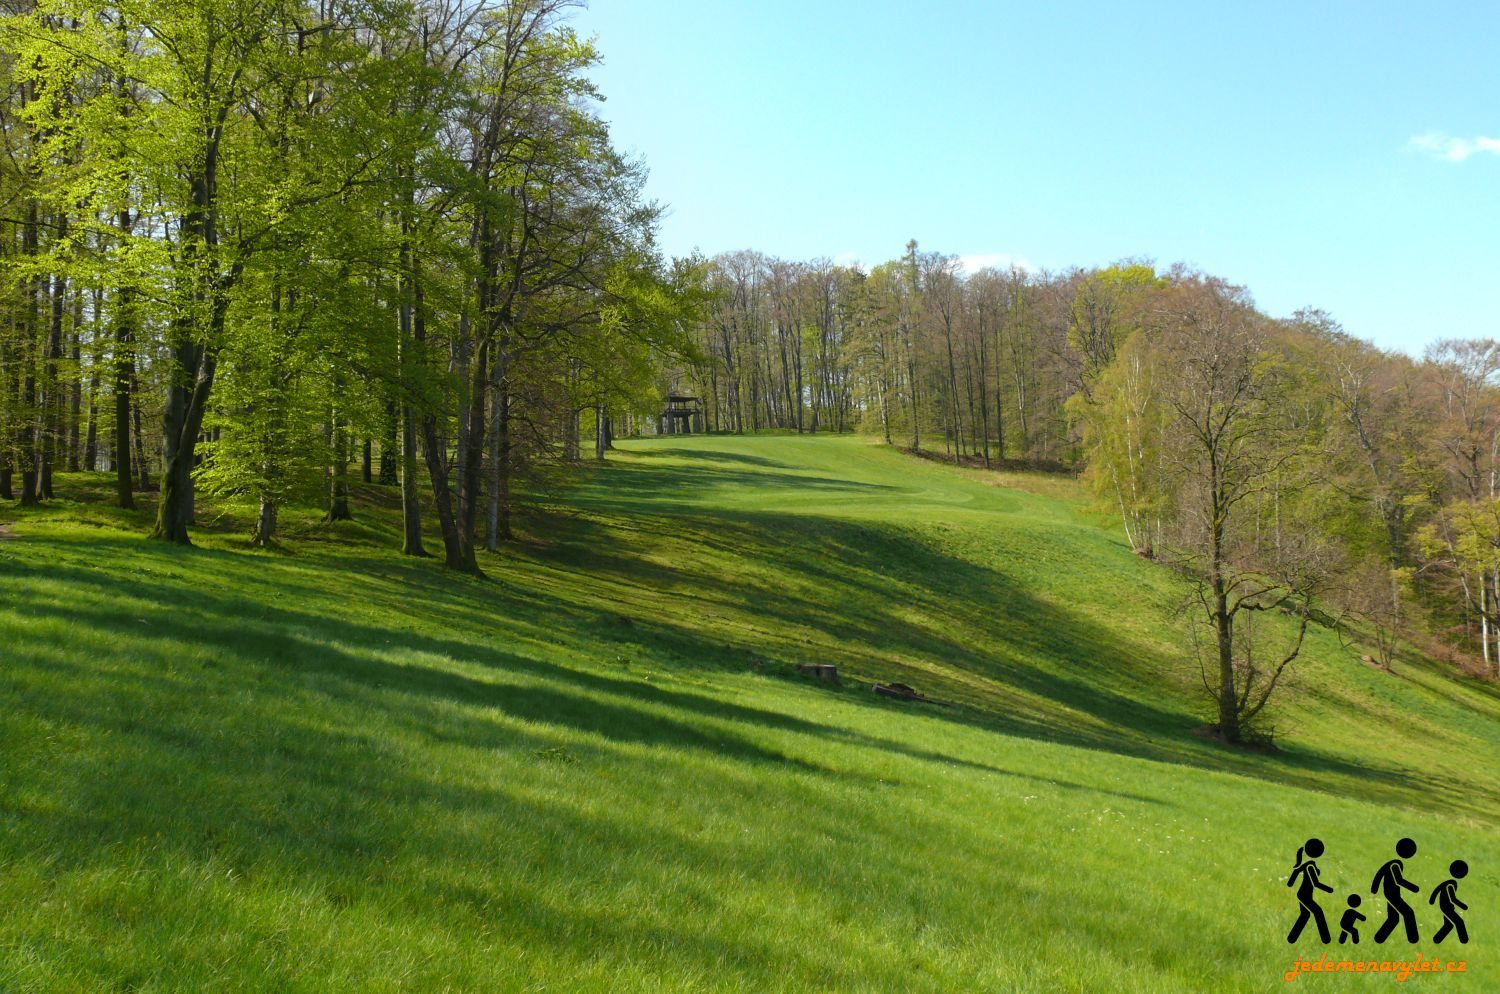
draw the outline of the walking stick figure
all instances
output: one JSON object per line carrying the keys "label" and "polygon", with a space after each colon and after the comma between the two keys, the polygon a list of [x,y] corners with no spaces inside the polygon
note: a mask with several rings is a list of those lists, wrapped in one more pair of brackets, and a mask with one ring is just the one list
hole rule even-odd
{"label": "walking stick figure", "polygon": [[1468,906],[1458,899],[1456,892],[1457,888],[1457,880],[1467,876],[1468,866],[1464,860],[1455,860],[1450,865],[1450,873],[1453,879],[1446,880],[1434,889],[1429,899],[1429,904],[1436,902],[1445,919],[1444,923],[1433,937],[1434,943],[1439,943],[1452,931],[1456,931],[1460,943],[1467,943],[1468,939],[1465,923],[1454,908],[1467,910]]}
{"label": "walking stick figure", "polygon": [[[1298,850],[1296,864],[1287,882],[1288,888],[1301,877],[1296,895],[1301,910],[1287,937],[1288,943],[1295,943],[1309,920],[1315,920],[1322,943],[1330,943],[1329,928],[1322,909],[1314,900],[1316,889],[1332,893],[1334,888],[1321,883],[1318,877],[1318,869],[1315,859],[1323,854],[1324,846],[1318,838],[1311,838]],[[1309,858],[1303,861],[1304,851]]]}
{"label": "walking stick figure", "polygon": [[1376,943],[1384,943],[1394,929],[1398,921],[1403,922],[1408,941],[1415,944],[1419,939],[1414,911],[1402,896],[1402,889],[1419,893],[1419,887],[1402,877],[1403,859],[1412,857],[1418,848],[1411,838],[1402,838],[1396,846],[1397,859],[1388,860],[1377,872],[1372,882],[1371,893],[1382,893],[1387,903],[1387,918],[1373,937]]}

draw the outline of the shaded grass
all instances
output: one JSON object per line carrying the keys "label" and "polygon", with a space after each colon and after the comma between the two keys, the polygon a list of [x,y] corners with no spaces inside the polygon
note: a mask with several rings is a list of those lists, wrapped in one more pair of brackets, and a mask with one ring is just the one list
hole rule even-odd
{"label": "shaded grass", "polygon": [[[98,505],[108,481],[65,478],[68,501],[9,520],[20,538],[0,545],[0,869],[0,990],[838,990],[1264,990],[1282,982],[1293,903],[1282,883],[1298,844],[1315,833],[1329,843],[1324,880],[1359,890],[1400,833],[1422,846],[1409,875],[1429,887],[1456,855],[1470,860],[1471,986],[1500,976],[1483,954],[1495,924],[1496,702],[1493,689],[1419,662],[1392,680],[1317,632],[1281,710],[1283,755],[1226,752],[1190,733],[1202,719],[1170,625],[1175,583],[1083,516],[1062,482],[951,469],[847,439],[689,437],[634,443],[529,522],[533,540],[486,559],[487,581],[447,576],[436,564],[397,557],[395,509],[378,487],[361,491],[359,521],[323,526],[312,509],[288,512],[282,551],[247,551],[248,509],[211,508],[196,551],[169,549],[136,538],[146,519]],[[926,712],[868,694],[869,679],[900,679],[959,706]],[[791,675],[798,661],[836,662],[851,682],[833,689]]]}

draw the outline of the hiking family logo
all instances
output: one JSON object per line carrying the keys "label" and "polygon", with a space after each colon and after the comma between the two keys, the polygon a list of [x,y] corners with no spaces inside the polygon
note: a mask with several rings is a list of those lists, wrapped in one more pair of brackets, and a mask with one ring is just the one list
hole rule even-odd
{"label": "hiking family logo", "polygon": [[[1368,892],[1384,902],[1385,918],[1370,938],[1374,944],[1383,944],[1396,937],[1398,927],[1409,945],[1422,941],[1416,911],[1406,899],[1406,893],[1421,894],[1422,888],[1407,878],[1407,862],[1415,857],[1419,849],[1413,839],[1403,837],[1394,846],[1395,857],[1385,860],[1374,873]],[[1296,887],[1298,914],[1287,935],[1288,943],[1296,943],[1311,923],[1323,945],[1333,942],[1328,921],[1318,899],[1319,892],[1334,894],[1335,888],[1324,882],[1318,860],[1326,854],[1324,844],[1319,838],[1310,838],[1300,847],[1286,887]],[[1349,958],[1330,960],[1326,954],[1314,961],[1299,957],[1284,977],[1289,982],[1304,973],[1354,972],[1359,973],[1394,973],[1400,982],[1417,973],[1466,973],[1466,961],[1442,960],[1419,954],[1412,960]],[[1468,944],[1469,934],[1462,914],[1469,907],[1458,896],[1459,883],[1468,875],[1468,864],[1460,858],[1448,863],[1448,877],[1431,889],[1426,904],[1441,915],[1441,924],[1433,928],[1429,940],[1437,946],[1452,938],[1459,944]],[[1338,944],[1358,945],[1361,940],[1360,928],[1366,917],[1360,910],[1362,898],[1359,892],[1348,892],[1339,922]]]}

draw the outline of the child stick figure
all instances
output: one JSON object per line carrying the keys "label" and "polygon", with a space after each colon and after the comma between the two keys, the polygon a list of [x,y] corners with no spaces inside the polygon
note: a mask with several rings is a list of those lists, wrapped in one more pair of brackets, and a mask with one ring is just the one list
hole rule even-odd
{"label": "child stick figure", "polygon": [[1356,894],[1350,894],[1347,899],[1348,907],[1341,917],[1340,924],[1341,931],[1338,940],[1340,944],[1346,943],[1346,939],[1351,939],[1354,944],[1359,944],[1358,923],[1367,917],[1355,910],[1360,906],[1361,900],[1360,896]]}
{"label": "child stick figure", "polygon": [[1429,904],[1436,902],[1445,919],[1444,923],[1433,937],[1434,943],[1439,943],[1452,931],[1456,931],[1460,942],[1467,944],[1467,933],[1465,923],[1455,909],[1467,910],[1468,906],[1457,898],[1457,880],[1466,876],[1468,871],[1466,861],[1456,860],[1450,864],[1450,873],[1453,879],[1445,880],[1434,889],[1429,899]]}

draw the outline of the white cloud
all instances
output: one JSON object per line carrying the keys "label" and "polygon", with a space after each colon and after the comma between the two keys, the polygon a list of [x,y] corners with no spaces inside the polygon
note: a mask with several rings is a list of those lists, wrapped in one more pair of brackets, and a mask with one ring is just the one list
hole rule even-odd
{"label": "white cloud", "polygon": [[1030,261],[1024,258],[1005,253],[962,255],[958,257],[959,267],[967,274],[972,274],[987,268],[1007,270],[1013,266],[1026,271],[1031,271],[1036,268]]}
{"label": "white cloud", "polygon": [[1500,155],[1500,138],[1477,136],[1473,138],[1462,138],[1454,137],[1438,132],[1430,132],[1411,138],[1410,146],[1432,157],[1455,163],[1460,163],[1477,154],[1484,153]]}

